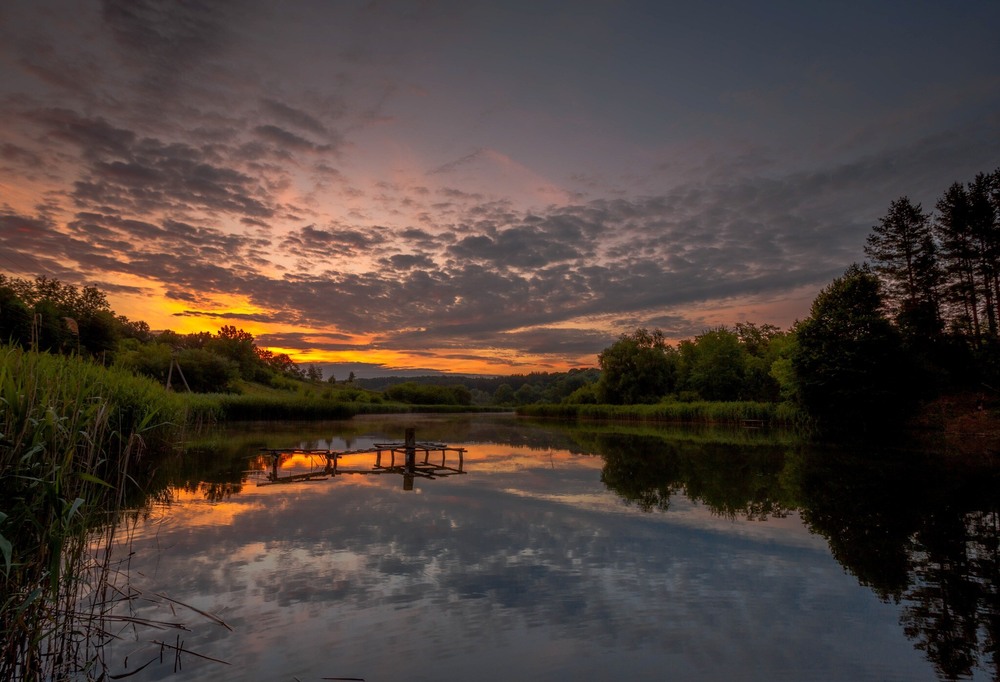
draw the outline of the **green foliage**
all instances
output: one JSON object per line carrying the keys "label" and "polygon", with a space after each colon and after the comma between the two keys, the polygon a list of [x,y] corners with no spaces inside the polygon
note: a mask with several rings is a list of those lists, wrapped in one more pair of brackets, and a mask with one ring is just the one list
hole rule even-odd
{"label": "green foliage", "polygon": [[34,344],[40,350],[64,353],[80,352],[93,356],[105,356],[114,350],[121,333],[119,323],[111,312],[105,294],[95,287],[78,288],[47,277],[38,277],[31,281],[18,278],[8,278],[0,273],[0,340],[11,342],[26,348]]}
{"label": "green foliage", "polygon": [[778,390],[778,400],[785,402],[799,402],[798,385],[792,358],[797,353],[797,337],[794,330],[785,336],[783,340],[776,345],[774,358],[769,367],[768,374],[773,381]]}
{"label": "green foliage", "polygon": [[[232,361],[205,349],[192,348],[182,350],[176,354],[177,364],[183,372],[184,377],[192,391],[201,392],[218,392],[227,390],[239,376],[239,366]],[[171,377],[175,385],[180,385],[176,377]]]}
{"label": "green foliage", "polygon": [[183,404],[152,381],[118,370],[109,370],[79,358],[23,351],[20,347],[5,345],[0,346],[0,553],[4,557],[0,574],[0,677],[11,680],[16,667],[24,679],[64,679],[62,675],[46,676],[40,645],[65,625],[62,634],[72,634],[73,606],[81,591],[76,561],[87,551],[87,530],[107,522],[111,515],[140,494],[135,482],[146,478],[139,471],[153,462],[146,451],[164,446],[184,417]]}
{"label": "green foliage", "polygon": [[609,420],[632,422],[665,422],[717,424],[742,424],[748,420],[774,425],[793,426],[808,426],[808,417],[793,405],[755,402],[684,402],[670,401],[656,404],[621,405],[601,404],[537,404],[518,407],[517,414],[525,416],[551,418]]}
{"label": "green foliage", "polygon": [[31,337],[32,313],[12,287],[0,285],[0,343],[13,343],[27,347]]}
{"label": "green foliage", "polygon": [[702,398],[711,401],[721,401],[738,400],[742,397],[744,376],[746,372],[747,354],[741,345],[739,336],[723,326],[703,333],[692,341],[682,342],[680,353],[687,371],[686,387],[698,393]]}
{"label": "green foliage", "polygon": [[287,419],[347,419],[359,411],[347,403],[290,395],[281,397],[257,395],[219,394],[208,394],[204,396],[193,396],[194,400],[188,403],[192,412],[191,418],[201,415],[205,422],[243,420],[276,421]]}
{"label": "green foliage", "polygon": [[458,384],[449,386],[436,386],[420,384],[413,382],[407,382],[390,387],[383,392],[387,399],[403,403],[418,405],[458,405],[467,406],[472,404],[472,396],[470,390],[466,387]]}
{"label": "green foliage", "polygon": [[502,383],[495,391],[493,395],[493,400],[496,405],[513,405],[515,402],[515,393],[510,384]]}
{"label": "green foliage", "polygon": [[598,404],[598,398],[597,383],[591,383],[579,387],[563,400],[564,403],[572,405],[593,404]]}
{"label": "green foliage", "polygon": [[266,379],[267,375],[264,364],[259,354],[252,334],[243,330],[230,325],[222,326],[217,334],[205,344],[205,349],[231,361],[236,363],[240,376],[246,380],[255,381]]}
{"label": "green foliage", "polygon": [[599,354],[598,359],[602,371],[597,390],[601,402],[612,404],[624,404],[653,403],[672,390],[675,384],[677,368],[677,352],[667,345],[660,330],[649,331],[641,328],[631,333],[622,334],[616,342]]}
{"label": "green foliage", "polygon": [[818,295],[812,305],[811,315],[797,327],[797,347],[792,358],[799,398],[806,410],[826,425],[850,425],[860,428],[897,424],[909,405],[913,387],[909,384],[908,364],[901,350],[901,337],[884,315],[879,279],[868,268],[853,265]]}
{"label": "green foliage", "polygon": [[522,405],[531,404],[539,401],[540,397],[540,392],[533,384],[524,384],[514,392],[514,399],[517,405]]}

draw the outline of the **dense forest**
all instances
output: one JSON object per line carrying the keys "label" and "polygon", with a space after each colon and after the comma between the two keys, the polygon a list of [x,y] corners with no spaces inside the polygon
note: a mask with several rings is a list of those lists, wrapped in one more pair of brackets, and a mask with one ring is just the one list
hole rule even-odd
{"label": "dense forest", "polygon": [[78,287],[45,277],[28,280],[0,275],[0,340],[28,349],[76,355],[195,392],[242,392],[249,383],[294,391],[311,384],[329,399],[433,405],[516,407],[541,403],[568,405],[632,405],[698,401],[784,403],[800,407],[819,423],[860,427],[900,423],[918,403],[944,393],[973,392],[987,402],[997,398],[1000,371],[1000,170],[948,187],[931,213],[905,196],[895,200],[871,230],[864,247],[869,262],[852,265],[818,294],[807,317],[786,330],[749,321],[707,330],[693,338],[670,344],[661,331],[641,328],[623,334],[598,355],[598,368],[580,368],[565,372],[479,377],[446,374],[412,378],[325,380],[318,366],[299,366],[287,356],[259,347],[250,333],[229,325],[211,332],[182,335],[169,330],[154,333],[146,323],[114,314],[104,293],[92,286]]}

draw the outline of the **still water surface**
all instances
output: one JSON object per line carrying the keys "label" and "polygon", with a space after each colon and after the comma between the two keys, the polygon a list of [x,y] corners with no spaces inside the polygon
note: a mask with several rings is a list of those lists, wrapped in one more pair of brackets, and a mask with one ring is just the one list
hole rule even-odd
{"label": "still water surface", "polygon": [[[964,505],[925,496],[924,478],[941,488],[941,472],[903,464],[864,468],[835,464],[850,455],[808,452],[788,438],[753,432],[706,432],[542,425],[509,417],[410,417],[305,425],[253,426],[221,432],[165,467],[157,498],[134,524],[127,575],[131,588],[145,595],[129,602],[133,616],[186,624],[190,632],[130,629],[106,656],[112,674],[125,674],[156,658],[131,680],[435,680],[892,680],[997,679],[997,514],[978,474],[975,484],[949,483]],[[361,449],[378,442],[399,441],[410,424],[419,438],[464,447],[463,474],[417,481],[406,491],[402,475],[343,475],[315,481],[263,486],[269,467],[259,448]],[[320,458],[299,455],[281,460],[280,476],[322,469]],[[154,640],[183,646],[185,654],[161,653]],[[227,627],[156,594],[218,616]]]}

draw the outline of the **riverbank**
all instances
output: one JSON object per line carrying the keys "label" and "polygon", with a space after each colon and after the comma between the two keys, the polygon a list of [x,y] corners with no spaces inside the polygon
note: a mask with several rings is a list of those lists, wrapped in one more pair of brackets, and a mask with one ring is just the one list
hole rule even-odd
{"label": "riverbank", "polygon": [[597,404],[536,404],[517,407],[517,415],[548,418],[621,421],[626,422],[654,422],[704,424],[765,425],[788,427],[803,427],[809,424],[808,416],[794,405],[787,403],[697,401],[693,402],[666,402],[654,404],[619,405]]}
{"label": "riverbank", "polygon": [[1000,399],[985,394],[969,393],[959,393],[942,396],[925,404],[911,422],[911,430],[951,457],[974,463],[993,465],[1000,463]]}

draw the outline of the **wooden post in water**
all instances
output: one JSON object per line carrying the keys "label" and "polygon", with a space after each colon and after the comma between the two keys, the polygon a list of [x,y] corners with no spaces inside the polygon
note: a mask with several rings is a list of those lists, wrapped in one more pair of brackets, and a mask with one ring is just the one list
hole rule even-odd
{"label": "wooden post in water", "polygon": [[404,490],[409,491],[413,489],[415,465],[416,448],[415,427],[408,427],[405,432]]}

